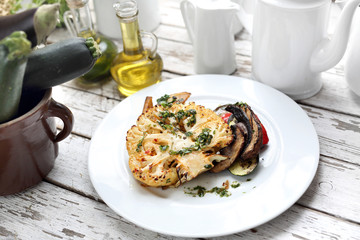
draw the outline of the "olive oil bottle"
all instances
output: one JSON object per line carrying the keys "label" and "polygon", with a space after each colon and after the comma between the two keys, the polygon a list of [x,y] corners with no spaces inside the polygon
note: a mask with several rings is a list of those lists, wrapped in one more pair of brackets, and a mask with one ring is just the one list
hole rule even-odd
{"label": "olive oil bottle", "polygon": [[68,6],[70,10],[64,13],[64,22],[68,30],[72,36],[84,37],[83,38],[93,37],[98,44],[102,55],[97,61],[92,69],[87,73],[81,77],[77,79],[80,84],[88,86],[95,86],[103,82],[109,78],[106,77],[110,76],[110,70],[111,64],[113,60],[117,54],[118,50],[116,45],[109,39],[104,36],[97,34],[95,31],[88,4],[88,0],[66,0]]}
{"label": "olive oil bottle", "polygon": [[[136,2],[132,0],[130,0],[115,2],[114,8],[119,19],[122,34],[123,50],[117,55],[113,61],[110,71],[113,78],[117,83],[119,92],[127,97],[141,89],[151,85],[157,83],[161,80],[161,74],[163,67],[163,62],[160,56],[156,53],[157,49],[157,39],[154,34],[142,31],[139,30],[138,17],[138,10]],[[141,37],[148,38],[152,40],[152,45],[150,49],[145,49],[143,46]]]}

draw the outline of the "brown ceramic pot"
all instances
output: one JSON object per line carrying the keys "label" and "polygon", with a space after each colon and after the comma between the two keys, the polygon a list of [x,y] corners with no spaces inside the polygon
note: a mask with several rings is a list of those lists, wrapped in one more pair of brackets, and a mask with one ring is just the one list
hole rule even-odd
{"label": "brown ceramic pot", "polygon": [[[55,159],[58,155],[58,143],[69,135],[73,126],[73,116],[71,112],[68,108],[52,99],[51,94],[51,89],[27,96],[23,96],[20,105],[20,116],[10,121],[0,124],[0,195],[6,195],[19,192],[40,182],[50,171],[53,168]],[[63,129],[57,134],[54,116],[60,118],[64,124]]]}

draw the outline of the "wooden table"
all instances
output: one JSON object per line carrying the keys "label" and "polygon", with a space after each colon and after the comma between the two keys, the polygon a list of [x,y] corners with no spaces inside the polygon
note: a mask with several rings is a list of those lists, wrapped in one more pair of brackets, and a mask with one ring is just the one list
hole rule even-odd
{"label": "wooden table", "polygon": [[[159,234],[134,225],[115,213],[103,202],[94,189],[89,178],[87,163],[89,146],[93,133],[106,114],[124,99],[117,91],[115,83],[111,81],[98,88],[87,88],[79,87],[73,81],[53,88],[53,98],[69,107],[74,114],[75,122],[72,134],[65,140],[60,143],[60,153],[53,169],[43,182],[21,193],[0,198],[0,239],[151,239],[181,239],[175,237]],[[311,119],[316,129],[320,143],[320,162],[315,178],[307,191],[292,207],[278,217],[265,224],[250,230],[218,239],[360,239],[360,97],[352,93],[348,87],[344,78],[343,66],[341,63],[323,74],[323,88],[316,96],[297,102]],[[179,0],[160,0],[160,7],[162,23],[155,32],[159,39],[159,52],[164,62],[163,80],[169,80],[176,77],[193,74],[193,50],[186,31],[179,8]],[[236,50],[237,70],[234,75],[251,79],[251,36],[243,30],[236,38]],[[54,34],[61,35],[66,31],[59,30]]]}

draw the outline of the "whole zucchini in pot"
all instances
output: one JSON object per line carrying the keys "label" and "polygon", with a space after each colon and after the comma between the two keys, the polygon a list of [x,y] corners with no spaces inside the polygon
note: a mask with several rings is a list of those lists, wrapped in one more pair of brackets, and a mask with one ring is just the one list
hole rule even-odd
{"label": "whole zucchini in pot", "polygon": [[93,38],[83,39],[85,38],[73,38],[47,45],[46,47],[35,50],[30,54],[26,68],[23,85],[23,92],[30,91],[36,91],[49,88],[66,82],[73,79],[81,76],[91,70],[97,59],[102,55],[97,44]]}
{"label": "whole zucchini in pot", "polygon": [[23,79],[26,67],[28,56],[31,50],[31,42],[27,40],[26,35],[23,31],[16,31],[9,36],[0,41],[0,123],[8,121],[15,117],[17,113],[22,91]]}

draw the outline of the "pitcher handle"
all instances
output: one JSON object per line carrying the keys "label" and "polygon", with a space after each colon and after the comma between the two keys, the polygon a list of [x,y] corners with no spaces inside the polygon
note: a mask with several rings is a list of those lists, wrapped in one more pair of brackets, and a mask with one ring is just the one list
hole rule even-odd
{"label": "pitcher handle", "polygon": [[189,36],[192,43],[194,43],[194,34],[195,16],[195,5],[191,2],[187,0],[185,0],[180,3],[180,7],[181,11],[184,21],[186,27],[188,31]]}
{"label": "pitcher handle", "polygon": [[158,39],[157,38],[153,33],[149,32],[148,32],[141,30],[140,33],[142,38],[149,38],[152,42],[152,44],[149,50],[150,50],[150,58],[153,59],[156,57],[158,43]]}
{"label": "pitcher handle", "polygon": [[64,23],[67,29],[72,36],[75,37],[77,36],[77,33],[73,18],[73,16],[71,12],[72,11],[66,11],[63,15],[63,17]]}
{"label": "pitcher handle", "polygon": [[252,35],[253,23],[253,16],[255,9],[257,0],[238,0],[238,3],[240,7],[238,11],[237,12],[237,17],[245,29]]}

